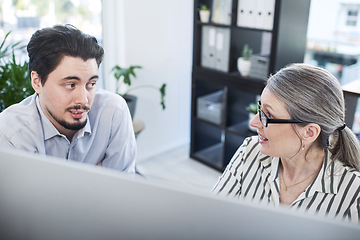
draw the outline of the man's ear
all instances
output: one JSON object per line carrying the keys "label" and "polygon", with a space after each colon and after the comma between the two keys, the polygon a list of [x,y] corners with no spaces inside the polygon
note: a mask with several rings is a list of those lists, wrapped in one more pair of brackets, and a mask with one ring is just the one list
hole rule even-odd
{"label": "man's ear", "polygon": [[41,86],[41,81],[40,77],[36,71],[31,71],[31,83],[33,88],[37,94],[40,94],[42,85]]}
{"label": "man's ear", "polygon": [[321,128],[318,124],[312,123],[310,123],[304,127],[303,142],[306,143],[310,143],[315,142],[318,137],[319,136],[321,132]]}

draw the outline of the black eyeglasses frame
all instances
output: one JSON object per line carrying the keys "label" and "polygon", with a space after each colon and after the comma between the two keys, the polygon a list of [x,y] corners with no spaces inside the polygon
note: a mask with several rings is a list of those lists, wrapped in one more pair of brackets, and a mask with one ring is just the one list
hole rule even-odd
{"label": "black eyeglasses frame", "polygon": [[[280,124],[299,123],[303,123],[302,121],[289,119],[274,119],[267,117],[265,113],[261,110],[261,103],[262,102],[258,101],[258,110],[257,110],[259,115],[259,119],[262,124],[264,127],[268,127],[268,125],[269,123]],[[263,121],[262,119],[264,119],[264,123]]]}

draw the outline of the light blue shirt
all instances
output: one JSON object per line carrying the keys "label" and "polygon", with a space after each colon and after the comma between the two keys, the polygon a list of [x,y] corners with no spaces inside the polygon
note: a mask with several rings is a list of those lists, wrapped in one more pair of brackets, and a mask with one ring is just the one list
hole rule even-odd
{"label": "light blue shirt", "polygon": [[124,99],[118,95],[105,90],[99,89],[96,94],[93,104],[87,116],[88,121],[85,126],[75,134],[71,142],[63,135],[58,132],[58,131],[44,114],[40,107],[38,97],[36,93],[17,104],[11,106],[5,110],[0,115],[0,147],[10,147],[30,152],[48,155],[61,158],[95,165],[101,162],[103,167],[111,168],[130,173],[135,173],[136,144],[131,117],[126,103]]}

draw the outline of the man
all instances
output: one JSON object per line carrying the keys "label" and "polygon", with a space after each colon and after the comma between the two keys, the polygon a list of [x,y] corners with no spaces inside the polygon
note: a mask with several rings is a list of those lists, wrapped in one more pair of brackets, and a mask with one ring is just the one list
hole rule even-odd
{"label": "man", "polygon": [[32,86],[37,93],[8,108],[0,114],[0,147],[10,147],[35,153],[44,154],[85,163],[107,167],[130,173],[135,173],[135,164],[136,146],[131,117],[125,100],[116,94],[96,88],[98,78],[99,66],[103,58],[104,51],[95,38],[84,33],[70,25],[62,26],[58,25],[51,28],[45,28],[34,33],[27,47],[29,58],[29,69]]}

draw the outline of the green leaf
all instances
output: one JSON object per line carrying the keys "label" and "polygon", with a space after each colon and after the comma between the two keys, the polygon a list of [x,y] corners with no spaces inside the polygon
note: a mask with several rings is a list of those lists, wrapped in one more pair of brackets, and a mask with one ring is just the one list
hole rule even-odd
{"label": "green leaf", "polygon": [[[119,94],[123,96],[126,95],[128,91],[133,90],[139,88],[147,87],[155,89],[157,89],[157,88],[151,85],[142,85],[131,88],[132,89],[129,88],[127,92],[122,94],[119,93],[118,88],[118,87],[120,83],[120,78],[123,77],[123,83],[129,86],[131,86],[132,82],[132,78],[137,78],[135,70],[140,68],[141,70],[142,66],[135,65],[132,65],[127,68],[123,68],[117,65],[116,65],[112,68],[111,72],[115,75],[114,76],[117,82],[117,91],[116,89],[117,94]],[[161,101],[160,103],[162,107],[162,109],[165,109],[166,84],[163,84],[159,89]]]}
{"label": "green leaf", "polygon": [[0,60],[4,61],[3,59],[7,57],[11,56],[12,53],[16,50],[22,49],[26,47],[25,45],[20,46],[21,41],[14,43],[16,44],[10,44],[12,45],[5,46],[5,43],[11,32],[10,30],[5,36],[5,37],[0,46]]}
{"label": "green leaf", "polygon": [[32,89],[29,73],[28,66],[28,62],[25,61],[23,64],[17,63],[13,52],[12,57],[9,61],[4,61],[4,63],[0,65],[0,112],[11,105],[17,103],[21,101],[25,98],[33,94],[34,92],[33,87]]}
{"label": "green leaf", "polygon": [[246,107],[246,109],[247,111],[254,114],[257,114],[257,103],[252,103],[250,104]]}
{"label": "green leaf", "polygon": [[165,110],[166,106],[165,105],[165,101],[166,89],[166,85],[165,83],[163,84],[162,85],[159,90],[160,92],[161,97],[161,101],[160,104],[162,105],[162,109]]}

